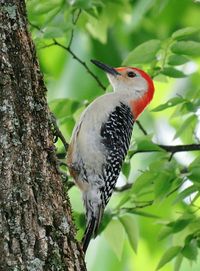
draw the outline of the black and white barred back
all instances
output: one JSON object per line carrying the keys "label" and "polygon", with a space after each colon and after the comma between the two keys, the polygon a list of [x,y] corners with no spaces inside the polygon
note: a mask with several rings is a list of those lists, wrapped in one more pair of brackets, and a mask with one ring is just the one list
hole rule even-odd
{"label": "black and white barred back", "polygon": [[122,164],[124,160],[128,150],[131,138],[134,121],[131,111],[130,107],[120,102],[120,105],[116,107],[114,111],[110,113],[108,120],[102,125],[100,133],[102,138],[102,142],[105,146],[107,150],[106,162],[103,166],[102,170],[103,174],[103,178],[105,182],[105,186],[101,189],[101,195],[104,207],[104,209],[109,200],[111,196],[117,180],[121,170]]}

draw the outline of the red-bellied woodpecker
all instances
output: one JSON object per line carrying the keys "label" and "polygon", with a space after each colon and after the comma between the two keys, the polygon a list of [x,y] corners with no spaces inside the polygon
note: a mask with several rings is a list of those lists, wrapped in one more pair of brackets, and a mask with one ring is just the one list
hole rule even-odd
{"label": "red-bellied woodpecker", "polygon": [[121,168],[129,147],[132,132],[133,124],[140,114],[153,98],[154,90],[153,82],[149,75],[137,68],[129,67],[124,67],[114,68],[92,59],[93,63],[105,71],[114,90],[114,92],[103,95],[94,100],[85,110],[82,114],[78,123],[74,128],[68,151],[67,162],[71,175],[74,179],[78,187],[82,190],[84,203],[86,210],[87,224],[83,240],[83,249],[85,253],[91,238],[96,235],[105,207],[111,196],[120,172]]}

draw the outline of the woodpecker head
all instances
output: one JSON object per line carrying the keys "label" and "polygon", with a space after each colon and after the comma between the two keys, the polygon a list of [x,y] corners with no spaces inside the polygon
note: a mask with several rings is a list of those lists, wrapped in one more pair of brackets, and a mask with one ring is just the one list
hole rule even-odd
{"label": "woodpecker head", "polygon": [[112,86],[115,91],[127,91],[131,93],[132,98],[130,104],[134,116],[136,119],[139,115],[149,103],[152,100],[154,92],[154,87],[153,82],[150,76],[142,70],[132,67],[122,67],[114,68],[100,62],[96,60],[91,60],[94,64],[105,71]]}

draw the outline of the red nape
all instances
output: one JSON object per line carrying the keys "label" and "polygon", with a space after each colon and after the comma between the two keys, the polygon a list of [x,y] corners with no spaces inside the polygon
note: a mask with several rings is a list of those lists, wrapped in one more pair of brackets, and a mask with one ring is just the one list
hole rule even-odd
{"label": "red nape", "polygon": [[151,99],[150,100],[147,92],[146,95],[145,95],[141,98],[137,100],[132,100],[131,103],[131,107],[132,113],[134,117],[135,121],[141,113],[142,113],[146,106],[150,103]]}
{"label": "red nape", "polygon": [[153,97],[154,93],[154,85],[152,80],[150,76],[142,70],[141,70],[137,68],[133,68],[136,70],[141,74],[144,79],[146,79],[147,83],[148,83],[148,87],[147,91],[143,97],[137,100],[133,100],[131,101],[131,105],[132,113],[134,117],[134,119],[137,119],[138,117],[149,103],[150,103]]}

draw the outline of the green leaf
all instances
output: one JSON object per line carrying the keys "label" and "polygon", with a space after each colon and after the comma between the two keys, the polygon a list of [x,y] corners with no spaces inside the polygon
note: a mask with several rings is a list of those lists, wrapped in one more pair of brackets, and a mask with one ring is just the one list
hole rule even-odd
{"label": "green leaf", "polygon": [[[123,4],[119,2],[120,3],[116,3],[116,1],[91,1],[96,7],[93,7],[93,9],[89,9],[81,15],[83,16],[87,16],[87,20],[86,27],[93,37],[97,39],[102,43],[106,43],[107,39],[107,35],[108,29],[109,27],[114,25],[115,21],[119,19],[119,17],[123,16],[123,14],[126,14],[126,9],[130,7],[127,1],[123,1]],[[95,16],[95,15],[98,11],[98,16]],[[88,2],[88,0],[86,1],[81,1],[84,2]],[[93,12],[93,10],[97,11],[97,12]],[[98,10],[102,10],[99,13]],[[97,2],[98,2],[98,6],[97,7]]]}
{"label": "green leaf", "polygon": [[178,195],[174,201],[174,204],[185,199],[187,197],[198,190],[196,186],[195,185],[191,185],[193,186],[188,187],[178,194]]}
{"label": "green leaf", "polygon": [[200,166],[195,166],[197,167],[192,167],[190,171],[190,175],[188,177],[189,179],[195,182],[196,182],[200,183]]}
{"label": "green leaf", "polygon": [[162,171],[164,172],[159,172],[157,177],[155,178],[154,183],[154,189],[155,199],[162,199],[169,191],[172,185],[172,176],[170,172],[168,172]]}
{"label": "green leaf", "polygon": [[[62,14],[70,14],[71,9],[68,4],[67,1],[57,0],[50,0],[52,1],[44,0],[41,1],[37,0],[30,0],[32,1],[27,1],[28,18],[31,23],[43,28],[42,30],[46,29],[46,27],[52,26],[52,23],[56,26],[54,23],[56,22],[58,31],[60,32],[60,28],[65,27],[67,23],[72,21],[70,19],[60,22],[61,17],[63,18]],[[40,38],[41,38],[42,34],[42,32],[38,31],[41,33],[38,33]]]}
{"label": "green leaf", "polygon": [[147,212],[141,211],[134,209],[128,208],[130,209],[127,209],[128,212],[132,214],[136,214],[137,215],[146,217],[151,218],[157,219],[161,217],[158,216]]}
{"label": "green leaf", "polygon": [[125,194],[119,202],[116,207],[117,208],[121,207],[122,206],[128,202],[130,200],[131,196],[131,190],[129,190],[124,193]]}
{"label": "green leaf", "polygon": [[182,38],[184,38],[191,35],[195,34],[195,33],[199,30],[193,27],[185,27],[187,28],[180,29],[176,31],[172,34],[172,38],[178,40]]}
{"label": "green leaf", "polygon": [[181,247],[179,246],[175,246],[170,248],[164,253],[164,254],[161,258],[156,269],[157,270],[158,270],[162,267],[169,262],[178,255],[181,250]]}
{"label": "green leaf", "polygon": [[177,42],[172,45],[171,50],[173,53],[177,54],[193,56],[199,56],[200,54],[200,44],[199,42],[191,41],[179,41],[181,42]]}
{"label": "green leaf", "polygon": [[183,73],[183,72],[176,69],[172,67],[166,67],[161,71],[162,73],[163,74],[172,78],[182,78],[188,76]]}
{"label": "green leaf", "polygon": [[183,259],[183,257],[180,253],[176,258],[174,266],[174,271],[180,271],[180,269]]}
{"label": "green leaf", "polygon": [[200,183],[200,165],[199,167],[200,163],[200,157],[197,157],[189,166],[189,171],[190,173],[188,178],[193,181],[195,182]]}
{"label": "green leaf", "polygon": [[189,126],[193,124],[196,120],[197,117],[195,115],[191,115],[193,116],[188,117],[178,129],[176,132],[175,137],[174,135],[174,139],[178,138],[188,127]]}
{"label": "green leaf", "polygon": [[29,11],[29,13],[32,13],[37,15],[37,16],[41,14],[47,14],[47,13],[52,11],[53,9],[60,8],[61,4],[62,4],[62,0],[54,1],[42,0],[44,1],[28,1],[27,3]]}
{"label": "green leaf", "polygon": [[130,161],[126,162],[126,160],[123,164],[122,169],[122,173],[128,178],[131,168],[131,166]]}
{"label": "green leaf", "polygon": [[142,136],[137,138],[136,137],[135,141],[137,145],[137,150],[135,151],[139,150],[137,151],[150,151],[148,150],[155,151],[162,151],[164,150],[157,145],[152,142],[151,137],[152,136]]}
{"label": "green leaf", "polygon": [[198,251],[197,246],[197,244],[195,240],[192,240],[191,242],[185,245],[181,252],[182,252],[182,255],[190,260],[194,260],[194,262],[197,258]]}
{"label": "green leaf", "polygon": [[156,59],[156,55],[161,46],[161,44],[160,40],[150,40],[141,44],[130,52],[126,59],[123,61],[123,65],[127,65],[144,63],[148,63]]}
{"label": "green leaf", "polygon": [[198,237],[197,242],[197,247],[200,248],[200,239]]}
{"label": "green leaf", "polygon": [[200,187],[198,187],[198,191],[197,191],[192,199],[191,203],[195,203],[200,196],[200,191],[199,193],[200,188],[199,190]]}
{"label": "green leaf", "polygon": [[104,17],[99,18],[95,18],[88,13],[88,21],[87,26],[86,24],[87,29],[93,37],[97,39],[102,43],[106,43],[107,39],[107,30],[109,25],[109,21],[108,18]]}
{"label": "green leaf", "polygon": [[60,119],[61,118],[71,116],[82,104],[80,102],[67,99],[58,99],[51,101],[49,104],[51,111],[55,114],[56,118]]}
{"label": "green leaf", "polygon": [[186,100],[181,97],[176,97],[172,98],[165,103],[158,106],[152,110],[152,112],[156,112],[161,111],[174,106],[181,103],[186,102],[184,101]]}
{"label": "green leaf", "polygon": [[166,225],[172,228],[172,232],[175,233],[176,233],[183,230],[191,221],[191,220],[188,216],[188,219],[181,218],[175,221],[171,222],[168,224]]}
{"label": "green leaf", "polygon": [[85,227],[85,215],[84,213],[80,213],[75,211],[73,211],[73,218],[75,221],[75,225],[76,225],[78,230],[76,236],[77,239],[80,240],[81,240],[81,239],[83,236],[84,231]]}
{"label": "green leaf", "polygon": [[129,214],[125,214],[125,215],[119,217],[119,219],[123,226],[128,237],[130,244],[132,248],[135,252],[136,254],[137,250],[138,243],[139,237],[139,233],[138,226],[136,220],[134,216]]}
{"label": "green leaf", "polygon": [[82,0],[77,0],[72,2],[75,8],[79,8],[83,10],[95,10],[96,12],[96,8],[101,7],[103,7],[103,5],[102,1],[98,1],[98,0],[97,1],[91,0],[86,1]]}
{"label": "green leaf", "polygon": [[172,228],[167,227],[163,227],[165,228],[162,228],[158,236],[158,240],[163,240],[164,239],[171,234],[172,234],[173,230],[172,232]]}
{"label": "green leaf", "polygon": [[98,231],[98,235],[105,230],[105,229],[109,224],[112,218],[113,218],[113,214],[112,216],[111,212],[105,211],[107,212],[104,212],[103,218],[100,224]]}
{"label": "green leaf", "polygon": [[[145,18],[146,18],[145,14],[146,14],[155,2],[155,0],[141,0],[139,1],[135,1],[132,15],[132,19],[131,24],[134,30],[135,29],[136,29],[139,24],[140,24],[144,17]],[[123,2],[125,2],[124,0]]]}
{"label": "green leaf", "polygon": [[194,167],[199,166],[200,162],[200,156],[197,157],[197,158],[193,160],[191,164],[189,166],[189,170],[190,170]]}
{"label": "green leaf", "polygon": [[141,192],[143,190],[153,186],[153,182],[155,178],[157,175],[156,173],[148,171],[145,172],[137,178],[131,190],[132,190],[132,192],[136,194]]}
{"label": "green leaf", "polygon": [[66,137],[70,138],[74,127],[75,126],[75,122],[73,118],[71,117],[65,117],[67,118],[62,118],[60,122],[59,120],[59,128],[65,137],[66,139]]}
{"label": "green leaf", "polygon": [[75,219],[77,227],[80,228],[84,228],[85,226],[85,215],[84,213],[80,213],[75,211],[73,211],[73,218]]}
{"label": "green leaf", "polygon": [[176,233],[180,231],[181,231],[187,227],[187,226],[191,221],[189,218],[187,219],[179,219],[176,221],[175,222],[172,228],[173,232]]}
{"label": "green leaf", "polygon": [[194,233],[192,234],[187,235],[187,237],[185,239],[185,245],[188,245],[194,238]]}
{"label": "green leaf", "polygon": [[120,261],[122,255],[125,238],[125,233],[124,228],[120,222],[116,219],[112,219],[104,231],[104,235],[109,244],[114,252]]}
{"label": "green leaf", "polygon": [[188,62],[190,60],[186,57],[181,55],[177,55],[173,54],[174,55],[170,55],[167,62],[168,62],[169,65],[175,66],[182,65]]}
{"label": "green leaf", "polygon": [[51,26],[47,27],[43,35],[44,38],[48,39],[62,37],[65,33],[66,32],[62,29],[55,26]]}
{"label": "green leaf", "polygon": [[197,106],[192,102],[188,101],[183,105],[184,107],[187,111],[188,112],[194,112],[195,114],[196,110],[197,112],[198,106]]}

